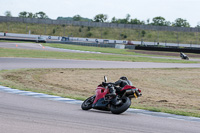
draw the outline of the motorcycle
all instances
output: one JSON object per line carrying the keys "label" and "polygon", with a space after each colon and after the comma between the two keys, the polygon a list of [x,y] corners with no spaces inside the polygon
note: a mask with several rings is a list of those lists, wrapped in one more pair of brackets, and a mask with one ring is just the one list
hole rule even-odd
{"label": "motorcycle", "polygon": [[181,59],[189,60],[189,57],[185,54],[181,52],[180,51],[180,55]]}
{"label": "motorcycle", "polygon": [[114,114],[119,114],[124,112],[130,107],[132,98],[136,98],[136,99],[141,96],[142,96],[141,91],[141,90],[133,86],[129,85],[124,86],[122,89],[116,89],[116,95],[114,96],[109,94],[109,87],[115,87],[114,84],[115,83],[106,83],[107,81],[107,77],[104,76],[104,82],[101,83],[103,84],[98,85],[96,89],[96,95],[94,95],[88,98],[82,103],[81,108],[84,110],[95,109],[99,110],[110,111]]}

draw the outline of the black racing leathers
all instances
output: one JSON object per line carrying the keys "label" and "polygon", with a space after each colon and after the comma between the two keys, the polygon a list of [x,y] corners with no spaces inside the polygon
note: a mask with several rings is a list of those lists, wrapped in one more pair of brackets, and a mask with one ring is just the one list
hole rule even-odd
{"label": "black racing leathers", "polygon": [[126,80],[125,80],[120,79],[113,84],[116,86],[118,86],[122,88],[127,85],[130,85],[130,81]]}
{"label": "black racing leathers", "polygon": [[[120,79],[114,83],[114,86],[116,87],[110,87],[109,89],[110,93],[115,93],[115,89],[114,91],[115,88],[117,92],[121,90],[124,86],[128,85],[132,85],[131,84],[129,80],[124,80]],[[118,86],[120,87],[117,87]]]}
{"label": "black racing leathers", "polygon": [[[131,81],[127,80],[124,80],[120,79],[114,83],[110,83],[112,84],[115,86],[108,86],[109,90],[110,93],[114,95],[114,93],[115,95],[117,90],[118,91],[120,91],[124,86],[128,85],[132,85]],[[109,84],[109,83],[101,83],[104,85]],[[116,89],[116,91],[114,90]]]}

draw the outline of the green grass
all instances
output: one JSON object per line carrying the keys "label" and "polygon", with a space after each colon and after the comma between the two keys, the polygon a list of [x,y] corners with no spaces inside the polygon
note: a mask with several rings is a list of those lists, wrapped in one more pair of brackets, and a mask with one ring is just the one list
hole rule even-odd
{"label": "green grass", "polygon": [[42,45],[47,46],[58,48],[69,49],[75,50],[88,51],[98,52],[107,53],[119,54],[132,55],[144,55],[142,54],[138,54],[130,50],[132,52],[128,52],[127,49],[122,49],[108,48],[98,47],[82,46],[77,45],[61,44],[49,43],[45,43]]}
{"label": "green grass", "polygon": [[[171,43],[178,43],[176,42],[182,43],[191,44],[189,43],[196,44],[200,44],[197,33],[183,32],[165,31],[161,31],[145,30],[145,33],[146,32],[144,36],[142,36],[142,32],[143,30],[136,29],[108,28],[88,27],[81,26],[63,25],[55,25],[35,24],[31,24],[12,22],[7,22],[9,23],[2,22],[4,23],[0,23],[0,32],[18,33],[27,34],[28,34],[29,30],[31,31],[31,34],[44,35],[60,36],[64,36],[73,35],[74,37],[95,38],[100,38],[118,40],[124,40],[141,41],[141,39],[146,42],[153,42],[155,41]],[[122,34],[127,36],[125,39],[124,36],[121,36]]]}
{"label": "green grass", "polygon": [[143,107],[135,106],[131,106],[131,108],[135,108],[140,109],[147,110],[155,112],[160,112],[172,114],[185,116],[200,117],[200,114],[198,113],[189,112],[177,110],[170,109],[158,107]]}
{"label": "green grass", "polygon": [[97,52],[106,53],[118,54],[127,55],[145,56],[151,57],[149,56],[158,57],[175,57],[173,56],[169,56],[170,54],[171,53],[176,53],[178,52],[166,52],[164,53],[169,53],[168,56],[151,54],[147,54],[135,53],[135,50],[126,49],[122,49],[108,48],[99,47],[85,46],[76,45],[64,44],[47,43],[45,43],[42,45],[56,48],[69,49],[74,50],[89,51]]}
{"label": "green grass", "polygon": [[45,58],[64,59],[69,59],[88,60],[96,60],[115,61],[120,61],[139,62],[153,62],[178,63],[197,63],[199,62],[191,61],[178,60],[168,59],[162,59],[143,57],[137,57],[122,55],[108,55],[100,54],[82,53],[78,53],[60,52],[49,51],[37,50],[30,50],[18,49],[14,49],[0,48],[0,57],[16,57],[35,58]]}

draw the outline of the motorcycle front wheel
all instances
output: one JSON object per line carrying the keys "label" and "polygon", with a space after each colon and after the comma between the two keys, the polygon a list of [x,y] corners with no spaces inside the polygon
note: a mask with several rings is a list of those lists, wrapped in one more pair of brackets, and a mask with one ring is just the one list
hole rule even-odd
{"label": "motorcycle front wheel", "polygon": [[82,103],[81,108],[84,110],[88,110],[92,108],[92,105],[95,99],[95,95],[93,96],[92,96],[88,98]]}
{"label": "motorcycle front wheel", "polygon": [[122,100],[122,103],[119,105],[111,105],[110,109],[113,114],[118,114],[122,113],[127,110],[130,106],[131,105],[131,101],[130,98],[126,97],[124,97],[120,100]]}

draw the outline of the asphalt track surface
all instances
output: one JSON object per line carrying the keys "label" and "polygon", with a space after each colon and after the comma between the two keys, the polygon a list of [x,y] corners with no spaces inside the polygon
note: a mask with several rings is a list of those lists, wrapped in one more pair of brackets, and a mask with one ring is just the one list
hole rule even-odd
{"label": "asphalt track surface", "polygon": [[84,53],[95,53],[97,54],[101,52],[92,52],[88,51],[72,50],[68,49],[54,48],[46,46],[44,46],[40,43],[14,43],[4,42],[0,42],[0,48],[11,48],[20,49],[24,49],[39,50],[52,51],[65,52],[69,52]]}
{"label": "asphalt track surface", "polygon": [[200,122],[194,122],[182,120],[164,118],[134,113],[126,112],[120,115],[115,115],[105,111],[92,110],[86,111],[81,110],[80,106],[78,105],[71,104],[54,101],[50,101],[45,99],[18,95],[0,92],[0,125],[1,133],[34,133],[38,132],[45,133],[56,133],[54,132],[63,133],[92,133],[96,132],[117,133],[177,133],[198,133],[200,130]]}
{"label": "asphalt track surface", "polygon": [[161,63],[141,62],[130,62],[110,61],[105,61],[85,60],[77,60],[57,59],[48,59],[24,58],[2,58],[1,56],[0,61],[0,70],[7,69],[11,69],[30,68],[193,68],[199,68],[200,66],[200,64],[185,64],[177,63],[179,64],[173,63]]}
{"label": "asphalt track surface", "polygon": [[[120,115],[115,115],[108,112],[101,111],[95,110],[85,111],[81,110],[80,105],[74,104],[65,103],[56,101],[50,101],[45,99],[6,93],[4,92],[0,92],[0,133],[33,133],[37,132],[48,133],[53,133],[57,132],[62,133],[78,133],[109,132],[138,133],[200,133],[200,121],[194,121],[182,120],[174,118],[168,118],[150,115],[146,115],[141,113],[136,113],[126,112]],[[127,62],[98,61],[91,61],[67,60],[45,59],[34,59],[30,58],[26,59],[20,58],[0,58],[0,69],[36,68],[88,68],[119,68],[124,66],[132,68],[136,68],[144,66],[145,68],[149,67],[153,68],[162,67],[200,67],[200,64],[175,64],[174,66],[170,66],[174,64],[168,63],[142,63],[137,65],[137,63]]]}

